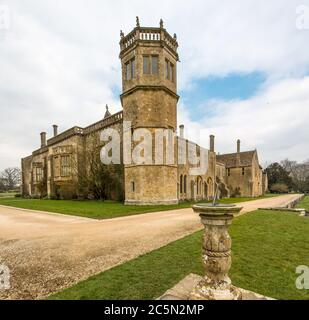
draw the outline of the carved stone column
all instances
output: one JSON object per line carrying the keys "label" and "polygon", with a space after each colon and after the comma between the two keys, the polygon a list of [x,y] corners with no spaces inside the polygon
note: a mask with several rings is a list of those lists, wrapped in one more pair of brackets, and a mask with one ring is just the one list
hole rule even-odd
{"label": "carved stone column", "polygon": [[203,239],[203,252],[202,256],[205,272],[204,278],[193,291],[190,296],[190,300],[239,300],[242,298],[241,293],[237,288],[232,285],[228,273],[231,266],[231,249],[232,241],[228,231],[228,229],[232,222],[233,215],[240,212],[242,208],[231,206],[217,205],[215,206],[206,204],[204,205],[197,205],[193,207],[194,211],[200,215],[203,224],[205,228]]}

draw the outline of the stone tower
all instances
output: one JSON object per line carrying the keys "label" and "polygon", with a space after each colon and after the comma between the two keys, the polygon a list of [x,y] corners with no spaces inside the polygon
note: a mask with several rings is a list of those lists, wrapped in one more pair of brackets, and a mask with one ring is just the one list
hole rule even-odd
{"label": "stone tower", "polygon": [[[133,137],[138,129],[148,129],[154,144],[156,129],[170,129],[171,132],[176,133],[177,123],[177,104],[179,97],[177,93],[177,64],[179,60],[177,52],[178,45],[176,35],[172,36],[165,30],[162,19],[159,27],[141,27],[137,17],[136,26],[126,37],[121,30],[120,49],[121,47],[120,57],[122,65],[122,78],[123,92],[121,96],[123,111],[124,128],[126,122],[131,124],[127,129]],[[154,147],[152,147],[153,163],[134,163],[125,165],[125,194],[126,204],[167,204],[178,203],[177,186],[177,160],[172,164],[165,159],[161,164],[157,164],[154,159]]]}

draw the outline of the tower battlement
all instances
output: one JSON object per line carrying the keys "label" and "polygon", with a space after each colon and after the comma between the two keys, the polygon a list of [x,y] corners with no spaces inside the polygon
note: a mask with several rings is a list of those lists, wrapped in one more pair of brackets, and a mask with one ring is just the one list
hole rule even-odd
{"label": "tower battlement", "polygon": [[125,36],[121,30],[120,34],[121,38],[120,43],[120,50],[121,48],[120,56],[121,59],[127,52],[131,50],[140,43],[143,43],[143,45],[152,44],[156,43],[157,45],[164,46],[175,56],[178,62],[179,58],[177,51],[178,47],[177,37],[175,33],[174,36],[171,36],[164,27],[162,19],[160,22],[160,27],[141,27],[139,23],[139,19],[137,16],[137,22],[136,26],[130,33]]}

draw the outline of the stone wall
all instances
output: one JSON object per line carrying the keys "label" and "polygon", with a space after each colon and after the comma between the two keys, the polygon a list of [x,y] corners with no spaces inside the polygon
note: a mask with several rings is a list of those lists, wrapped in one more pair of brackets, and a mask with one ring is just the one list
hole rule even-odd
{"label": "stone wall", "polygon": [[[216,157],[215,152],[207,151],[208,161],[208,168],[206,173],[197,176],[193,175],[190,175],[190,169],[194,168],[195,166],[189,163],[188,154],[188,147],[186,153],[187,155],[186,164],[178,164],[178,177],[177,181],[178,189],[178,194],[179,200],[183,201],[188,200],[209,200],[214,197],[214,193],[215,187],[214,188],[216,169]],[[178,139],[187,145],[187,140],[178,137]],[[199,155],[200,153],[200,145],[195,144]]]}
{"label": "stone wall", "polygon": [[[47,196],[51,198],[75,198],[79,196],[79,180],[82,175],[87,173],[84,166],[87,146],[94,134],[99,141],[99,136],[102,128],[107,127],[117,130],[122,138],[122,115],[119,119],[117,115],[116,121],[102,121],[86,128],[84,132],[82,128],[75,127],[64,132],[48,140],[48,145],[33,152],[32,156],[22,159],[23,196],[33,196],[42,197]],[[69,157],[70,170],[65,175],[61,174],[61,157]],[[39,166],[43,168],[43,174],[42,181],[36,181],[35,176],[35,166]],[[120,198],[115,192],[111,191],[111,198],[117,200]],[[123,169],[119,171],[120,179],[123,179]],[[122,195],[124,192],[122,183],[122,189],[119,191]]]}
{"label": "stone wall", "polygon": [[255,152],[250,165],[245,165],[247,166],[242,165],[235,167],[227,168],[226,180],[232,196],[251,197],[257,197],[262,195],[266,192],[263,189],[263,174],[258,160],[257,153]]}
{"label": "stone wall", "polygon": [[[120,56],[122,68],[122,80],[123,92],[121,96],[123,111],[111,116],[107,116],[103,119],[85,128],[74,127],[49,139],[46,146],[42,143],[43,147],[36,151],[29,157],[22,159],[23,195],[41,195],[45,194],[52,197],[70,190],[72,198],[78,195],[81,176],[89,175],[89,166],[87,161],[92,159],[88,151],[94,136],[97,140],[101,131],[105,128],[111,128],[120,133],[121,141],[121,162],[123,158],[123,138],[122,134],[124,123],[130,122],[129,132],[133,135],[140,129],[146,129],[150,131],[153,144],[152,151],[152,163],[145,163],[120,165],[117,178],[123,182],[120,192],[124,195],[127,204],[168,204],[186,200],[192,200],[213,199],[217,185],[221,196],[237,195],[244,196],[260,196],[267,188],[267,176],[263,175],[256,153],[251,163],[240,166],[237,159],[238,165],[227,166],[225,163],[218,161],[214,148],[214,135],[210,140],[210,150],[208,154],[208,171],[200,175],[192,175],[189,170],[195,166],[190,165],[187,157],[186,165],[178,162],[178,142],[180,138],[176,137],[177,125],[177,105],[179,98],[177,91],[177,82],[178,44],[176,34],[172,37],[165,29],[161,20],[159,28],[145,28],[140,26],[137,19],[137,25],[126,37],[121,31],[120,50]],[[154,143],[156,129],[169,129],[174,133],[174,163],[168,163],[166,157],[163,163],[158,164],[154,163],[155,155]],[[144,57],[158,58],[158,68],[155,72],[150,66],[150,72],[144,72]],[[70,172],[64,176],[61,172],[61,157],[69,157],[70,167]],[[39,183],[35,181],[33,171],[37,166],[42,167],[44,172],[44,179]],[[110,198],[117,200],[116,192],[111,185]],[[131,150],[140,142],[136,142],[131,145]],[[238,157],[240,153],[240,141],[238,141]],[[43,142],[46,134],[42,133],[41,137]],[[126,76],[129,69],[130,76]]]}

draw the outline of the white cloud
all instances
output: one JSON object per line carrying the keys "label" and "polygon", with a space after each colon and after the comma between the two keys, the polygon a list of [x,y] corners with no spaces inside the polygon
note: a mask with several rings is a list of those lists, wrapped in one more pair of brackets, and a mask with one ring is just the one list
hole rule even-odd
{"label": "white cloud", "polygon": [[283,80],[266,88],[256,96],[243,101],[214,102],[212,106],[215,111],[215,116],[211,117],[203,117],[198,123],[191,121],[189,116],[188,107],[182,105],[180,108],[179,120],[183,123],[187,123],[187,134],[190,139],[199,139],[195,134],[206,127],[200,140],[203,146],[208,146],[208,137],[211,133],[216,135],[216,151],[227,153],[236,151],[236,141],[239,137],[242,141],[242,149],[247,150],[258,149],[262,162],[273,161],[279,161],[287,157],[300,161],[309,158],[309,130],[308,126],[309,112],[309,76],[302,79],[295,79]]}
{"label": "white cloud", "polygon": [[[307,47],[309,31],[296,29],[296,8],[300,3],[295,0],[273,0],[266,3],[256,0],[221,1],[209,0],[178,0],[146,2],[141,0],[125,1],[74,0],[10,1],[0,0],[0,4],[7,4],[11,11],[11,27],[10,31],[0,30],[0,168],[19,164],[20,158],[39,146],[39,132],[46,131],[51,134],[51,125],[56,122],[62,131],[74,125],[87,125],[103,117],[105,103],[110,104],[112,112],[120,109],[120,100],[114,95],[113,88],[121,86],[118,40],[120,28],[127,33],[134,27],[136,14],[140,16],[141,24],[148,26],[158,25],[160,17],[164,19],[167,29],[172,33],[176,32],[180,43],[179,87],[188,89],[193,80],[210,75],[222,76],[232,72],[247,72],[258,71],[265,72],[268,78],[265,90],[258,96],[245,102],[213,103],[220,113],[216,118],[206,119],[195,126],[208,128],[216,133],[219,147],[228,151],[232,137],[239,136],[251,146],[258,147],[266,158],[273,159],[290,156],[290,151],[298,158],[306,158],[306,129],[298,126],[298,143],[286,138],[291,135],[292,123],[303,123],[304,115],[295,116],[295,105],[305,113],[306,92],[290,89],[300,84],[307,85],[307,79],[301,80],[309,71],[309,53]],[[256,111],[266,109],[261,99],[270,93],[272,100],[271,106],[281,106],[279,98],[283,91],[285,97],[282,103],[282,109],[273,121],[273,128],[255,125],[260,128],[255,134],[251,133],[253,118],[255,124],[262,123],[261,119],[275,116]],[[245,109],[248,116],[242,121],[236,120],[244,117],[239,109]],[[184,117],[185,106],[180,106],[180,118]],[[272,137],[266,139],[266,131],[271,129]],[[228,130],[229,122],[236,124]],[[280,87],[285,83],[291,83],[284,88]],[[250,119],[249,114],[255,115]]]}

